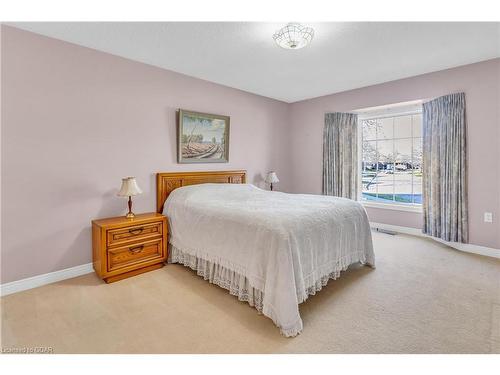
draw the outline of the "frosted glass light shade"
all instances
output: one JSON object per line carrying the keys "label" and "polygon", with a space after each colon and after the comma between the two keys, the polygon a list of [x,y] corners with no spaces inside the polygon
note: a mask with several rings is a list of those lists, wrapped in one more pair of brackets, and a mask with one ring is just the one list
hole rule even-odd
{"label": "frosted glass light shade", "polygon": [[122,179],[122,185],[120,190],[117,195],[120,196],[134,196],[142,193],[142,191],[137,184],[135,177],[127,177]]}
{"label": "frosted glass light shade", "polygon": [[265,182],[270,184],[274,183],[278,183],[279,181],[279,180],[275,172],[272,171],[268,173],[265,179]]}
{"label": "frosted glass light shade", "polygon": [[285,49],[299,49],[304,47],[308,45],[312,40],[314,36],[314,31],[311,27],[306,27],[298,23],[289,23],[284,27],[276,32],[273,36],[276,43],[281,47]]}

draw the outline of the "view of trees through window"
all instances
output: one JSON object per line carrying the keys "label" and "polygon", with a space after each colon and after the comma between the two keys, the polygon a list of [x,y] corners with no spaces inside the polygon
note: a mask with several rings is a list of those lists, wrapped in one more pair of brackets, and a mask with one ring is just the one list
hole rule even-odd
{"label": "view of trees through window", "polygon": [[422,116],[420,112],[416,114],[361,120],[362,126],[362,200],[385,203],[418,205],[422,204]]}

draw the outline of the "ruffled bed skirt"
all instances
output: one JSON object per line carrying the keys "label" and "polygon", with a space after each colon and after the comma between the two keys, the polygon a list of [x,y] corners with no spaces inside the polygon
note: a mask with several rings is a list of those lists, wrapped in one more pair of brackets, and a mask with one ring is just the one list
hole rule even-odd
{"label": "ruffled bed skirt", "polygon": [[249,305],[257,309],[259,313],[262,313],[263,307],[263,292],[260,291],[250,286],[247,278],[222,266],[194,256],[184,252],[173,245],[169,244],[169,263],[179,263],[194,270],[200,276],[211,283],[215,284],[229,291],[230,294],[236,296],[241,301],[248,302]]}
{"label": "ruffled bed skirt", "polygon": [[[231,295],[236,296],[238,300],[246,302],[261,314],[263,310],[264,293],[250,285],[248,280],[245,276],[213,262],[189,254],[169,243],[169,263],[179,263],[194,270],[200,276],[211,283],[215,284],[229,291]],[[330,279],[334,280],[338,278],[341,272],[346,270],[350,265],[358,262],[362,264],[367,264],[374,268],[373,262],[366,260],[363,252],[358,253],[354,253],[340,259],[334,270],[328,274],[321,277],[306,288],[305,293],[297,296],[299,303],[304,302],[309,296],[314,295],[326,285]],[[299,328],[290,330],[283,330],[280,326],[280,331],[284,336],[291,337],[296,336],[302,329],[302,323]],[[279,327],[278,322],[273,319],[274,323]]]}

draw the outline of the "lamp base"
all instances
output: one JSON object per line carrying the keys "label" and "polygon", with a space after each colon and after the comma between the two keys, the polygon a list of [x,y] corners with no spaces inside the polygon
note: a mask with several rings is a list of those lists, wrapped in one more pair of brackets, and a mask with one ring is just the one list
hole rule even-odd
{"label": "lamp base", "polygon": [[135,215],[132,211],[132,200],[130,195],[128,198],[128,208],[129,210],[125,218],[132,219],[136,216]]}

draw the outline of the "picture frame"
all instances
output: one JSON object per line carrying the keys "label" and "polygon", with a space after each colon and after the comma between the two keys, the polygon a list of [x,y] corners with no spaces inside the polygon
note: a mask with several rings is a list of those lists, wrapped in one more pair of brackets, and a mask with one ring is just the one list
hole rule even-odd
{"label": "picture frame", "polygon": [[227,163],[229,160],[229,140],[230,120],[230,116],[211,114],[179,109],[177,123],[177,151],[178,163],[183,164],[206,163]]}

